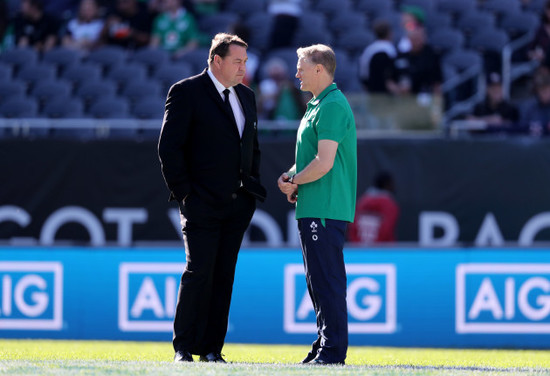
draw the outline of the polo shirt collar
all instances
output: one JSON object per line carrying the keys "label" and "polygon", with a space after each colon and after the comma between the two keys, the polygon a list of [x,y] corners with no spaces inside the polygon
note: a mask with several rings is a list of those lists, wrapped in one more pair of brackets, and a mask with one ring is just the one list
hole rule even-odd
{"label": "polo shirt collar", "polygon": [[312,105],[316,105],[320,102],[332,91],[337,89],[337,87],[336,83],[332,83],[319,94],[318,96],[311,99],[310,102]]}

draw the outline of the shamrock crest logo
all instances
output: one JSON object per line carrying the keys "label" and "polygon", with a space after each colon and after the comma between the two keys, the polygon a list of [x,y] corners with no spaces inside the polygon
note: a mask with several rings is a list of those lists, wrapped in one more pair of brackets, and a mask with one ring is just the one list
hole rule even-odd
{"label": "shamrock crest logo", "polygon": [[310,223],[310,227],[312,230],[312,232],[317,232],[317,228],[318,226],[315,221],[312,221],[311,225]]}

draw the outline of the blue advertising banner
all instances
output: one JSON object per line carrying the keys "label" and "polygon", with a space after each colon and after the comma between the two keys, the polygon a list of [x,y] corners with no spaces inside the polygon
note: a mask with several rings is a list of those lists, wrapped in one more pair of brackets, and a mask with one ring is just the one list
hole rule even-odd
{"label": "blue advertising banner", "polygon": [[[550,348],[550,249],[428,249],[386,249],[348,249],[345,255],[348,279],[348,305],[350,344],[380,346]],[[185,264],[183,249],[172,248],[7,248],[0,248],[0,338],[30,338],[148,340],[170,341],[179,280]],[[315,318],[305,283],[301,254],[298,249],[243,249],[239,257],[226,342],[308,344],[316,338]]]}

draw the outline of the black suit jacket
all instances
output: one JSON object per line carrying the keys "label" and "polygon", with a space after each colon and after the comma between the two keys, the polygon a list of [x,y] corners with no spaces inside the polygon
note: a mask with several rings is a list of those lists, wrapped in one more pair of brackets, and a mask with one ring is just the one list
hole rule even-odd
{"label": "black suit jacket", "polygon": [[260,154],[257,136],[257,118],[255,97],[251,89],[241,84],[234,87],[245,116],[245,124],[241,139],[235,120],[205,69],[201,74],[179,81],[170,88],[166,102],[164,118],[158,146],[162,172],[166,183],[171,193],[170,199],[181,201],[189,194],[196,194],[206,203],[217,206],[231,202],[233,195],[242,185],[245,190],[260,200],[265,199],[266,192],[259,179]]}

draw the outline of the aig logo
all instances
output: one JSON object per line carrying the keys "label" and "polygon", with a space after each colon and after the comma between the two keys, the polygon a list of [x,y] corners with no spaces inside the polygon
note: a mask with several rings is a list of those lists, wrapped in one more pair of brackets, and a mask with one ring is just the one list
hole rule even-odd
{"label": "aig logo", "polygon": [[63,268],[60,262],[0,262],[0,329],[47,330],[61,330],[63,321]]}
{"label": "aig logo", "polygon": [[[394,264],[347,264],[346,268],[348,284],[347,290],[348,326],[350,333],[393,333],[396,329],[396,273]],[[289,333],[317,333],[317,328],[314,310],[308,292],[303,268],[303,264],[289,264],[284,267],[284,330]]]}
{"label": "aig logo", "polygon": [[456,332],[461,333],[550,333],[550,264],[458,264],[456,271]]}
{"label": "aig logo", "polygon": [[174,317],[180,278],[185,265],[178,263],[122,263],[119,268],[119,302],[118,323],[120,331],[163,332],[171,332]]}

